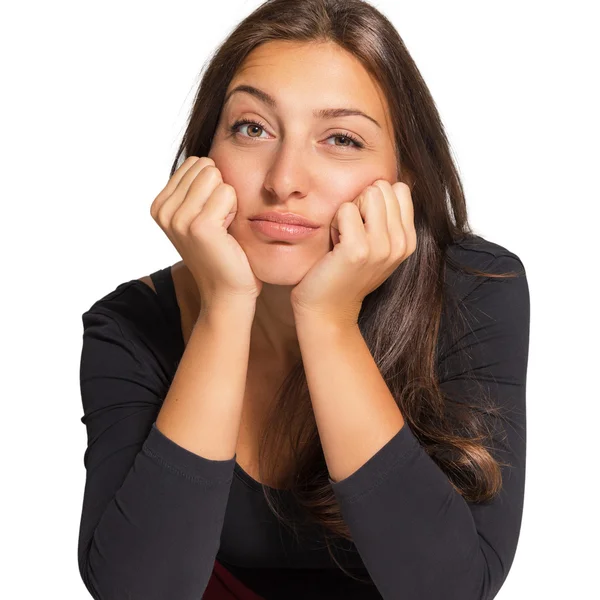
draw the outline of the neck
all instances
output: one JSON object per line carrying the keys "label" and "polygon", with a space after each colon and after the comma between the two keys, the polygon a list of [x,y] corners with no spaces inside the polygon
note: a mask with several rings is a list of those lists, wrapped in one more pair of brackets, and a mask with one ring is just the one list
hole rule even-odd
{"label": "neck", "polygon": [[251,347],[257,355],[269,357],[283,365],[293,364],[300,356],[300,352],[293,310],[291,305],[290,294],[293,286],[286,286],[263,283],[261,293],[257,299],[255,315],[252,327],[252,334]]}

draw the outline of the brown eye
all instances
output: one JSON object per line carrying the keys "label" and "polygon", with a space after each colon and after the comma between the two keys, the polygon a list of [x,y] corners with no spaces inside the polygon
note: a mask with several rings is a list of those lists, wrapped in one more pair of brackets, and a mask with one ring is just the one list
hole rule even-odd
{"label": "brown eye", "polygon": [[[352,143],[352,139],[351,141],[350,138],[349,138],[345,136],[335,136],[337,139],[346,141]],[[347,146],[347,144],[340,144],[343,146]]]}
{"label": "brown eye", "polygon": [[230,128],[230,131],[235,134],[237,134],[239,128],[245,125],[248,125],[248,133],[245,137],[249,137],[255,139],[260,139],[260,135],[255,135],[258,130],[264,130],[265,126],[259,122],[247,119],[245,119],[236,121]]}
{"label": "brown eye", "polygon": [[349,142],[349,144],[330,144],[336,147],[339,147],[351,149],[359,149],[363,148],[363,144],[355,137],[348,132],[337,132],[333,134],[327,139],[341,139]]}
{"label": "brown eye", "polygon": [[247,130],[248,132],[251,137],[255,137],[254,136],[251,132],[251,130],[257,131],[255,130],[259,129],[258,130],[262,129],[259,126],[255,125],[249,125]]}

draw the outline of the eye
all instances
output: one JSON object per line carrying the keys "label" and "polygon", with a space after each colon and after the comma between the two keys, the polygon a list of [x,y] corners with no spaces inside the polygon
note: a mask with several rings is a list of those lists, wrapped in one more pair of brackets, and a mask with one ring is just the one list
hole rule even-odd
{"label": "eye", "polygon": [[[237,121],[230,126],[230,131],[235,134],[239,134],[238,129],[244,125],[252,125],[256,128],[265,130],[266,126],[263,122],[247,119],[243,119]],[[348,132],[336,132],[326,139],[337,138],[348,140],[354,144],[355,149],[361,149],[365,146],[357,138]],[[347,145],[346,144],[340,145],[333,144],[333,146],[340,148],[346,148],[351,149],[354,146]],[[246,136],[248,135],[242,137],[248,137],[252,139],[261,139],[255,136]]]}
{"label": "eye", "polygon": [[[351,142],[355,145],[357,149],[361,149],[364,145],[354,136],[348,132],[337,132],[333,134],[327,139],[335,138],[339,138],[352,141]],[[342,145],[337,147],[346,147],[350,148],[351,146]]]}
{"label": "eye", "polygon": [[[238,128],[244,125],[252,125],[259,128],[264,130],[266,126],[262,122],[255,121],[248,119],[243,119],[235,122],[230,128],[230,132],[237,134],[238,132]],[[256,136],[248,136],[253,138]]]}

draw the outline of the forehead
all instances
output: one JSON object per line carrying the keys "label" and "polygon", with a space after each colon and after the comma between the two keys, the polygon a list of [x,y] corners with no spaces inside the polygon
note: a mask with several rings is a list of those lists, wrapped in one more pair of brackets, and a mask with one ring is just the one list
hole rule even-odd
{"label": "forehead", "polygon": [[[291,114],[309,113],[314,109],[330,107],[348,107],[357,108],[373,116],[385,128],[389,128],[389,116],[388,105],[384,95],[376,81],[353,55],[333,43],[306,43],[273,41],[263,44],[252,51],[240,66],[229,85],[226,94],[239,84],[249,84],[266,91],[276,99],[278,112]],[[236,96],[238,103],[249,94],[232,94],[230,104]]]}

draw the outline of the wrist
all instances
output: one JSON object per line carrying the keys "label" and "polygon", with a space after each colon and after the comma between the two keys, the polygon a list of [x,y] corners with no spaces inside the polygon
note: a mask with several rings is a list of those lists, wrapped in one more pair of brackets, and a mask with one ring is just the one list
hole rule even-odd
{"label": "wrist", "polygon": [[251,297],[233,296],[213,300],[200,308],[198,319],[207,319],[212,320],[224,318],[227,319],[245,319],[249,318],[253,320],[256,308],[256,299]]}

